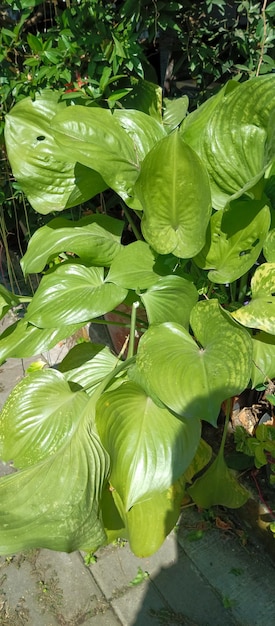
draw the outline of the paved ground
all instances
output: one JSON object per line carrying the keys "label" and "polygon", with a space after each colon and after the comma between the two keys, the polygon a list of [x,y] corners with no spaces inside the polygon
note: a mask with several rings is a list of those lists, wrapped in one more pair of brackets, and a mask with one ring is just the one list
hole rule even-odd
{"label": "paved ground", "polygon": [[[84,555],[77,552],[71,554],[57,553],[43,549],[0,558],[0,626],[137,626],[275,626],[275,567],[260,543],[258,547],[248,542],[245,546],[237,533],[229,532],[213,527],[205,532],[199,540],[191,541],[201,518],[197,512],[190,508],[184,511],[178,526],[170,535],[158,553],[147,559],[138,559],[132,555],[127,544],[118,546],[111,545],[98,551],[97,562],[88,566],[84,564]],[[34,359],[10,359],[0,369],[0,406],[4,401],[10,390],[23,375],[26,368]],[[48,356],[55,360],[64,355],[67,345],[60,345],[57,350]],[[140,567],[144,575],[144,581],[137,585],[133,584]],[[6,470],[5,466],[0,466],[0,473]]]}

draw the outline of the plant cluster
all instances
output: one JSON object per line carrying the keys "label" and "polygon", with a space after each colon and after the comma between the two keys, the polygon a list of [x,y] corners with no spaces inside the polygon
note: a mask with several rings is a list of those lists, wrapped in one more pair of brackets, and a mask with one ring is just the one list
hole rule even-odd
{"label": "plant cluster", "polygon": [[[200,478],[193,479],[211,460],[211,450],[201,437],[202,420],[216,426],[221,406],[225,404],[228,423],[232,397],[273,377],[275,360],[274,139],[275,74],[269,74],[241,83],[232,81],[194,112],[186,115],[187,97],[161,103],[161,89],[145,82],[136,91],[130,108],[110,109],[94,106],[93,100],[63,100],[62,93],[48,90],[19,102],[6,117],[5,140],[14,175],[37,212],[47,214],[74,206],[108,187],[119,196],[135,230],[136,240],[128,245],[121,245],[122,222],[99,212],[72,222],[59,215],[35,232],[21,263],[25,274],[44,272],[33,298],[22,298],[1,287],[2,316],[13,306],[28,301],[25,315],[0,337],[0,362],[10,357],[31,356],[56,344],[84,325],[127,303],[131,308],[128,349],[117,357],[106,346],[83,343],[74,347],[57,368],[31,372],[14,388],[0,416],[0,458],[12,462],[19,471],[0,480],[0,552],[7,553],[34,546],[46,546],[55,550],[95,549],[100,545],[126,535],[134,553],[143,557],[156,551],[177,520],[186,487],[196,504],[206,508],[216,504],[232,507],[241,506],[249,496],[227,467],[224,458],[225,429],[219,453]],[[143,333],[135,355],[135,331],[138,322]]]}

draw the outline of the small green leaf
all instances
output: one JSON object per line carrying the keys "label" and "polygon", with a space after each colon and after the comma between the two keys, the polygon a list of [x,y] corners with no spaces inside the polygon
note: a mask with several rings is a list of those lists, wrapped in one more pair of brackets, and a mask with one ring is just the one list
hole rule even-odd
{"label": "small green leaf", "polygon": [[1,320],[4,316],[11,308],[20,304],[20,298],[16,295],[12,293],[2,285],[0,285],[0,318]]}
{"label": "small green leaf", "polygon": [[263,200],[239,199],[230,203],[229,207],[214,214],[211,219],[205,246],[194,260],[202,269],[209,269],[208,277],[210,281],[217,283],[225,283],[235,281],[248,271],[257,260],[270,226],[270,210]]}
{"label": "small green leaf", "polygon": [[219,453],[216,459],[201,477],[196,480],[194,484],[187,490],[196,504],[202,508],[209,508],[215,505],[220,505],[232,508],[239,508],[247,501],[250,496],[249,492],[239,484],[231,471],[227,467],[224,459],[223,454]]}
{"label": "small green leaf", "polygon": [[231,314],[232,316],[243,325],[252,328],[259,329],[267,333],[275,334],[275,263],[263,263],[257,268],[251,281],[251,285],[252,297],[249,303]]}
{"label": "small green leaf", "polygon": [[135,586],[141,584],[142,582],[150,577],[149,573],[146,571],[145,571],[139,566],[137,571],[137,575],[130,581],[129,585],[131,586]]}

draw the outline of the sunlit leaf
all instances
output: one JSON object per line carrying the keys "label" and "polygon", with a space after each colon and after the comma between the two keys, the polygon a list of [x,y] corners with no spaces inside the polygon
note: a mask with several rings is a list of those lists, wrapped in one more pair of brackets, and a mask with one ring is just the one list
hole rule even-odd
{"label": "sunlit leaf", "polygon": [[140,377],[140,385],[144,381],[148,388],[159,397],[162,402],[175,412],[189,418],[197,418],[204,419],[215,425],[223,401],[245,389],[250,379],[252,346],[250,337],[243,329],[236,325],[232,325],[230,318],[221,309],[216,300],[198,302],[191,311],[190,321],[196,340],[194,340],[185,328],[175,323],[167,323],[151,326],[140,339],[137,356],[137,367]]}
{"label": "sunlit leaf", "polygon": [[122,302],[127,295],[127,291],[116,285],[104,281],[104,268],[90,267],[74,263],[65,263],[56,267],[55,271],[44,276],[27,310],[25,319],[42,328],[51,328],[67,324],[80,323],[84,324],[88,321],[104,314]]}
{"label": "sunlit leaf", "polygon": [[41,94],[37,94],[35,99],[25,98],[16,104],[5,118],[5,138],[9,160],[15,177],[21,186],[35,210],[43,214],[53,211],[60,211],[85,201],[106,188],[106,184],[97,172],[78,163],[76,158],[73,154],[68,158],[56,142],[52,130],[52,120],[57,111],[62,111],[66,106],[66,102],[59,102],[60,93],[50,90],[44,90]]}
{"label": "sunlit leaf", "polygon": [[245,326],[262,330],[268,333],[275,334],[275,263],[263,263],[257,268],[251,281],[251,287],[252,297],[249,303],[232,313],[233,317]]}
{"label": "sunlit leaf", "polygon": [[207,226],[211,213],[211,203],[209,183],[206,171],[202,163],[194,151],[182,140],[177,130],[157,143],[144,160],[141,166],[141,173],[135,186],[135,190],[143,208],[142,231],[147,242],[160,254],[167,254],[171,252],[176,256],[190,258],[199,252],[204,245]]}
{"label": "sunlit leaf", "polygon": [[232,202],[227,210],[221,210],[212,216],[207,234],[206,244],[195,260],[199,267],[210,270],[208,274],[209,280],[218,283],[225,283],[235,281],[248,271],[256,261],[260,253],[270,226],[270,211],[268,206],[262,201],[247,199],[240,199]]}
{"label": "sunlit leaf", "polygon": [[146,292],[141,295],[141,300],[145,307],[148,318],[150,324],[166,322],[170,321],[179,323],[186,328],[188,328],[191,310],[198,300],[198,293],[193,283],[177,275],[161,276]]}
{"label": "sunlit leaf", "polygon": [[99,265],[108,266],[120,248],[120,239],[123,228],[123,222],[104,215],[96,214],[75,222],[69,221],[63,218],[55,218],[37,230],[29,241],[27,251],[21,260],[21,264],[24,274],[34,273],[38,273],[42,271],[47,263],[62,252],[76,253],[83,261],[93,265]]}
{"label": "sunlit leaf", "polygon": [[146,499],[155,492],[163,492],[181,476],[193,459],[200,439],[200,423],[198,419],[186,420],[177,418],[165,408],[161,408],[154,403],[139,386],[132,382],[126,382],[114,391],[106,392],[97,403],[97,416],[96,421],[101,440],[111,459],[111,467],[110,482],[119,494],[127,511],[136,503]]}

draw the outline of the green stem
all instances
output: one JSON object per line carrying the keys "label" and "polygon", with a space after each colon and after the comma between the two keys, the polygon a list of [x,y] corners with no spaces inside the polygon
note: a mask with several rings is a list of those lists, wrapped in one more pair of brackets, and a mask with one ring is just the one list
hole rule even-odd
{"label": "green stem", "polygon": [[131,322],[130,331],[129,346],[128,350],[127,359],[132,358],[134,355],[135,334],[136,328],[136,312],[139,305],[139,301],[137,301],[133,303],[132,308]]}
{"label": "green stem", "polygon": [[247,293],[247,288],[248,272],[246,272],[242,277],[241,275],[240,281],[238,297],[238,302],[239,302],[243,303],[246,295]]}
{"label": "green stem", "polygon": [[141,234],[137,228],[128,209],[124,204],[123,206],[123,210],[127,219],[128,223],[129,223],[135,236],[137,240],[139,240],[143,241],[143,238]]}
{"label": "green stem", "polygon": [[230,289],[231,301],[234,302],[235,302],[236,298],[236,283],[235,281],[232,283],[230,283]]}

